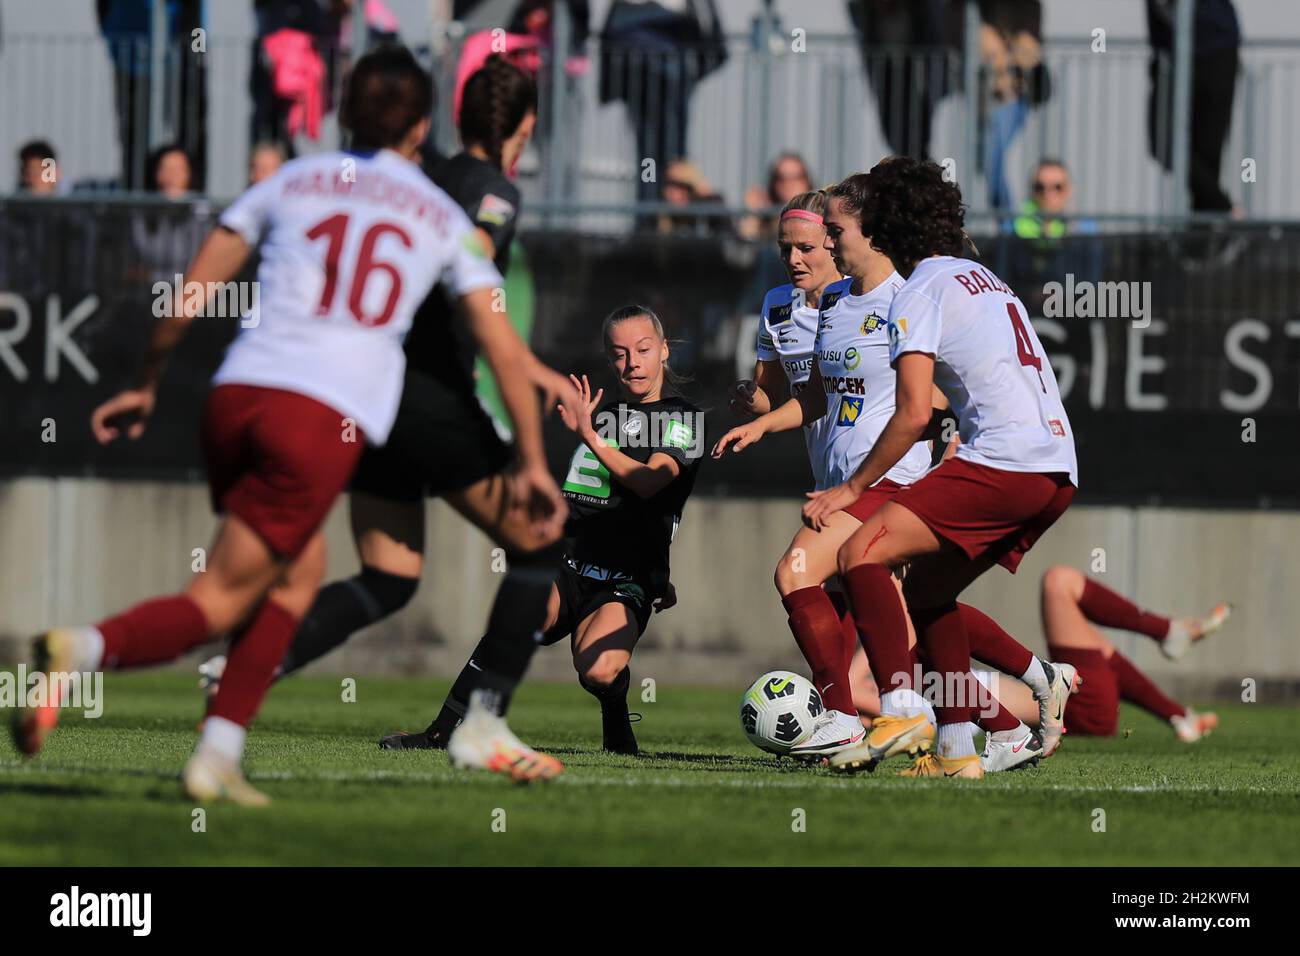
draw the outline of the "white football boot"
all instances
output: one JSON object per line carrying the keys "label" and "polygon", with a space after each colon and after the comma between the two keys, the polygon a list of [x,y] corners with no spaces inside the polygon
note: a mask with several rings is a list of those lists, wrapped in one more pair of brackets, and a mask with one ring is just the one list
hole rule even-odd
{"label": "white football boot", "polygon": [[1022,724],[1017,728],[1006,731],[993,732],[986,735],[984,751],[980,756],[980,764],[985,773],[1009,771],[1037,765],[1043,754],[1043,746],[1031,729]]}
{"label": "white football boot", "polygon": [[189,759],[181,774],[182,787],[187,796],[201,803],[217,801],[227,801],[241,806],[258,807],[269,805],[271,801],[268,796],[252,787],[244,777],[238,763],[206,747],[200,746]]}
{"label": "white football boot", "polygon": [[514,781],[524,783],[557,777],[563,770],[563,764],[555,758],[536,751],[521,742],[511,731],[505,721],[482,702],[481,691],[471,693],[471,699],[464,718],[448,739],[447,749],[452,765],[463,768],[482,769],[508,776]]}
{"label": "white football boot", "polygon": [[210,699],[216,696],[228,659],[223,655],[217,655],[200,664],[198,668],[199,680],[199,687],[206,695]]}
{"label": "white football boot", "polygon": [[1170,722],[1179,740],[1188,743],[1192,743],[1211,733],[1218,725],[1217,715],[1213,713],[1198,713],[1188,708],[1186,715],[1171,717]]}
{"label": "white football boot", "polygon": [[1049,684],[1049,693],[1044,697],[1036,697],[1040,711],[1039,734],[1043,758],[1050,757],[1059,746],[1064,729],[1064,715],[1069,696],[1077,691],[1082,684],[1082,679],[1073,665],[1051,662],[1044,662],[1052,670],[1052,678]]}
{"label": "white football boot", "polygon": [[797,759],[812,762],[829,757],[861,742],[865,736],[866,731],[857,715],[852,715],[836,710],[825,710],[815,721],[812,734],[806,741],[791,748],[789,755]]}
{"label": "white football boot", "polygon": [[1229,602],[1220,602],[1206,616],[1199,618],[1176,619],[1170,622],[1169,633],[1158,643],[1162,652],[1169,660],[1177,660],[1183,657],[1195,642],[1222,628],[1234,608]]}

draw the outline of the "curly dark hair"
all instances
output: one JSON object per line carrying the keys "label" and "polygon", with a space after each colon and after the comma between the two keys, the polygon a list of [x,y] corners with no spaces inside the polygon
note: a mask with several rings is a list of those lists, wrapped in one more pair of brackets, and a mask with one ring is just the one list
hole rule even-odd
{"label": "curly dark hair", "polygon": [[959,186],[945,179],[942,167],[933,162],[898,156],[882,160],[865,177],[865,195],[861,210],[863,234],[869,236],[874,247],[889,258],[902,275],[908,276],[920,261],[934,255],[962,256],[964,252],[964,208]]}

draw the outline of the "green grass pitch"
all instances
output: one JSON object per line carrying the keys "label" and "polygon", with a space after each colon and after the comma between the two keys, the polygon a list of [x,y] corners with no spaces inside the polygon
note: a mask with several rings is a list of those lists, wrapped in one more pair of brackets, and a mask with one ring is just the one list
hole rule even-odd
{"label": "green grass pitch", "polygon": [[656,702],[633,704],[646,718],[636,726],[644,754],[635,759],[600,754],[598,705],[575,685],[528,685],[519,694],[511,720],[522,737],[562,757],[568,772],[552,784],[527,787],[449,767],[444,753],[382,753],[375,744],[382,731],[419,727],[447,687],[444,681],[360,678],[354,703],[344,703],[338,678],[299,678],[275,687],[250,738],[245,769],[276,802],[266,809],[207,807],[204,832],[195,832],[194,808],[181,797],[175,776],[193,745],[201,703],[193,677],[175,672],[107,677],[104,716],[92,721],[70,714],[38,760],[21,760],[6,739],[0,748],[0,865],[293,864],[326,865],[582,864],[919,865],[984,864],[1112,865],[1293,864],[1300,837],[1300,750],[1295,709],[1256,704],[1220,707],[1221,728],[1194,746],[1180,744],[1158,720],[1126,709],[1120,725],[1132,733],[1108,740],[1067,737],[1061,751],[1038,768],[974,781],[910,781],[894,777],[906,760],[889,761],[872,774],[848,778],[760,754],[741,735],[736,712],[739,692],[659,687]]}

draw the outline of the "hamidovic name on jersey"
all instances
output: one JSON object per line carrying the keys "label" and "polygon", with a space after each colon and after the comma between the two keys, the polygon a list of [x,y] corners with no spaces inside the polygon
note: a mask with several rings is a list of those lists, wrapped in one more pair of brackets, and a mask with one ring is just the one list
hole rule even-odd
{"label": "hamidovic name on jersey", "polygon": [[[792,394],[797,394],[807,383],[815,357],[814,350],[820,309],[807,306],[804,292],[790,283],[770,290],[765,296],[761,311],[756,347],[756,356],[759,361],[779,362],[789,382]],[[827,416],[803,428],[815,488],[819,490],[827,488],[825,461],[818,451],[828,443],[825,432],[834,426]],[[835,298],[826,299],[829,292],[823,293],[822,305]]]}
{"label": "hamidovic name on jersey", "polygon": [[212,381],[286,389],[316,399],[355,421],[370,442],[383,444],[396,414],[406,366],[401,344],[416,308],[439,281],[454,295],[501,285],[500,275],[485,254],[465,212],[414,165],[389,149],[372,153],[331,152],[289,161],[273,176],[249,189],[220,216],[220,224],[261,248],[259,313],[233,342]]}
{"label": "hamidovic name on jersey", "polygon": [[[903,280],[895,273],[874,289],[859,297],[851,294],[852,280],[847,278],[828,286],[823,296],[815,347],[819,370],[827,398],[827,414],[822,420],[818,446],[809,452],[823,463],[826,488],[847,482],[868,454],[894,412],[896,400],[896,375],[891,365],[887,324],[890,306]],[[926,443],[917,443],[883,476],[902,485],[910,484],[923,476],[930,466],[931,454]]]}
{"label": "hamidovic name on jersey", "polygon": [[896,297],[889,315],[890,360],[913,351],[928,354],[935,358],[935,383],[948,398],[959,421],[961,442],[955,455],[973,462],[1009,471],[1069,474],[1071,482],[1078,485],[1076,454],[1072,433],[1053,370],[1022,303],[1006,285],[978,262],[946,256],[922,260]]}

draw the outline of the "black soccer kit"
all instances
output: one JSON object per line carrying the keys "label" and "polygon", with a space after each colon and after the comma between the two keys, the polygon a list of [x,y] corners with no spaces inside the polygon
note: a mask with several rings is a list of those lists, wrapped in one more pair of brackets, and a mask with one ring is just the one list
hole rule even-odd
{"label": "black soccer kit", "polygon": [[644,499],[615,479],[584,443],[575,450],[562,489],[571,509],[566,531],[565,558],[557,584],[561,601],[558,621],[547,633],[543,643],[552,644],[571,634],[576,625],[605,603],[625,603],[643,633],[651,614],[653,602],[664,595],[670,578],[669,550],[706,449],[704,412],[679,396],[667,396],[659,401],[641,404],[613,401],[605,404],[592,419],[602,439],[643,464],[656,453],[668,454],[680,464],[681,473],[655,495]]}

